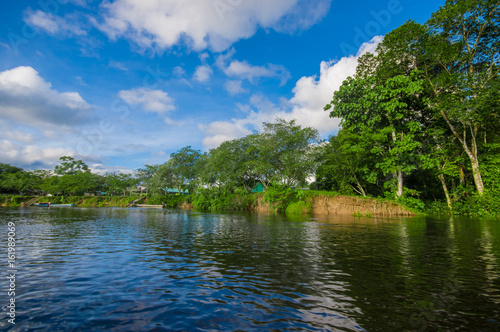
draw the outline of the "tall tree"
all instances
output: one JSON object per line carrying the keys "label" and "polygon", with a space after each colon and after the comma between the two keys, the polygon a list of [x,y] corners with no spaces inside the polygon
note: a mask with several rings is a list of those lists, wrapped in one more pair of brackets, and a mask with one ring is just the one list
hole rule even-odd
{"label": "tall tree", "polygon": [[62,161],[60,165],[55,166],[54,172],[59,175],[74,175],[78,173],[85,172],[90,172],[90,171],[87,165],[81,160],[75,160],[73,157],[69,156],[63,156],[58,159]]}
{"label": "tall tree", "polygon": [[245,137],[229,141],[224,142],[217,148],[210,150],[205,166],[203,168],[203,177],[205,183],[216,186],[220,188],[229,186],[233,188],[242,187],[249,192],[257,185],[257,175],[253,166],[258,156],[256,147],[253,145],[255,135],[250,135]]}
{"label": "tall tree", "polygon": [[498,99],[498,85],[500,66],[500,3],[496,0],[447,0],[445,6],[438,10],[427,23],[429,30],[429,41],[426,46],[425,72],[434,93],[432,103],[442,116],[470,159],[474,180],[477,190],[480,194],[484,194],[484,186],[480,169],[478,151],[478,136],[480,131],[484,129],[485,123],[492,119],[493,112],[498,112],[498,107],[500,103]]}
{"label": "tall tree", "polygon": [[385,54],[376,55],[368,54],[361,58],[355,77],[349,77],[335,93],[332,102],[326,106],[325,110],[330,111],[330,117],[337,117],[342,119],[341,123],[342,127],[373,142],[371,153],[379,156],[379,160],[375,166],[386,174],[393,174],[396,184],[395,193],[397,197],[403,197],[404,172],[410,172],[417,167],[419,159],[424,158],[420,151],[422,147],[423,125],[428,117],[425,105],[424,90],[424,83],[418,71],[394,71],[392,67],[384,67]]}
{"label": "tall tree", "polygon": [[345,194],[355,192],[360,195],[367,196],[368,192],[368,187],[372,187],[377,181],[379,173],[373,166],[377,163],[374,156],[370,151],[373,145],[373,143],[367,135],[358,135],[346,129],[341,129],[336,136],[332,136],[327,144],[322,145],[320,157],[321,164],[318,168],[316,175],[316,186],[321,189],[332,190],[338,191]]}
{"label": "tall tree", "polygon": [[167,163],[171,173],[171,177],[174,187],[178,189],[179,193],[180,193],[194,180],[197,175],[197,171],[196,167],[197,162],[202,155],[201,151],[192,149],[191,146],[187,146],[170,155],[170,159]]}
{"label": "tall tree", "polygon": [[253,135],[254,142],[253,148],[258,157],[253,163],[253,168],[261,181],[266,188],[272,183],[280,184],[288,186],[295,186],[300,183],[304,183],[308,177],[314,175],[317,165],[317,159],[315,155],[315,148],[319,141],[319,135],[317,130],[309,127],[302,128],[295,120],[287,121],[279,118],[275,123],[264,123],[262,132],[258,135]]}
{"label": "tall tree", "polygon": [[485,135],[489,123],[498,123],[499,96],[500,46],[500,3],[496,0],[447,0],[444,6],[437,11],[425,25],[420,25],[410,21],[387,35],[384,42],[393,53],[399,56],[393,60],[394,64],[398,59],[409,60],[400,62],[418,69],[423,73],[430,91],[429,105],[439,117],[443,119],[469,159],[476,188],[481,196],[484,192],[484,185],[481,173],[480,162],[481,142],[478,137]]}
{"label": "tall tree", "polygon": [[105,185],[107,189],[111,194],[115,194],[119,193],[125,196],[130,188],[135,186],[138,180],[131,175],[133,174],[115,173],[105,173],[104,179]]}

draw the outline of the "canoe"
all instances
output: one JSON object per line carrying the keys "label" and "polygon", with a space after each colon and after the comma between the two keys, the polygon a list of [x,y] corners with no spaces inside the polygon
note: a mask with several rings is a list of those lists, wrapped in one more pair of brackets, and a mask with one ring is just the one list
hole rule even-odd
{"label": "canoe", "polygon": [[74,204],[50,204],[49,206],[49,203],[35,203],[34,206],[43,207],[74,207]]}

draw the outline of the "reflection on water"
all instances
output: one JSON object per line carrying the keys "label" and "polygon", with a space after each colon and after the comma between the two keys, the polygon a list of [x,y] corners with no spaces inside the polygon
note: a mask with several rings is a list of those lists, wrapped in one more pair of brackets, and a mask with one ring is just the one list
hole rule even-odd
{"label": "reflection on water", "polygon": [[[45,209],[0,209],[2,239],[7,237],[7,223],[14,220],[17,230],[16,326],[8,324],[5,314],[7,302],[2,296],[4,316],[0,322],[1,330],[38,330],[45,331],[74,330],[97,331],[237,331],[267,330],[282,331],[399,331],[500,330],[500,227],[498,222],[478,220],[396,219],[317,218],[226,214],[210,214],[161,210],[121,209]],[[2,240],[0,251],[6,252],[7,242]],[[0,285],[6,290],[6,280]]]}

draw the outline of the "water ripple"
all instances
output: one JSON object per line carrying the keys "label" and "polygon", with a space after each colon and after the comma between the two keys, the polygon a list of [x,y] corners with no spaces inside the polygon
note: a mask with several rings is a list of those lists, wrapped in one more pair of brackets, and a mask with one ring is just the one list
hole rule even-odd
{"label": "water ripple", "polygon": [[[16,298],[19,308],[16,326],[0,323],[0,329],[8,331],[253,331],[393,331],[424,329],[445,330],[451,327],[493,327],[499,314],[499,228],[488,223],[472,231],[458,222],[451,233],[446,222],[379,220],[375,223],[364,223],[316,219],[305,222],[292,222],[271,216],[194,214],[180,212],[114,209],[63,209],[57,210],[7,209],[0,211],[2,226],[12,219],[17,223],[18,277]],[[471,235],[477,246],[471,252],[469,244]],[[444,313],[450,321],[440,322]]]}

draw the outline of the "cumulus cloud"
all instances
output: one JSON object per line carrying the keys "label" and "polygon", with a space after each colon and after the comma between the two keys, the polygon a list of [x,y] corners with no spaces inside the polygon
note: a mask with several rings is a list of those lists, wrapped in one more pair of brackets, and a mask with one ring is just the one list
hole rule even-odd
{"label": "cumulus cloud", "polygon": [[127,103],[133,105],[138,105],[145,111],[161,114],[175,110],[174,100],[165,92],[161,90],[153,90],[146,88],[137,88],[139,89],[123,90],[118,93],[118,96],[122,99]]}
{"label": "cumulus cloud", "polygon": [[5,139],[0,141],[0,154],[2,157],[2,162],[12,164],[26,166],[43,163],[45,166],[58,164],[60,156],[74,156],[74,152],[72,150],[58,147],[41,147],[33,145],[27,145],[17,144]]}
{"label": "cumulus cloud", "polygon": [[193,76],[193,79],[199,82],[207,82],[210,78],[213,72],[213,70],[207,65],[202,65],[204,66],[199,66],[197,67]]}
{"label": "cumulus cloud", "polygon": [[44,31],[51,35],[62,36],[83,36],[87,34],[86,31],[81,28],[81,23],[76,15],[70,15],[66,17],[61,17],[39,10],[34,11],[32,10],[27,10],[24,14],[24,21],[28,24],[36,28]]}
{"label": "cumulus cloud", "polygon": [[151,48],[163,50],[177,44],[182,43],[196,50],[211,49],[217,52],[223,51],[236,41],[251,37],[259,27],[291,32],[308,28],[327,14],[332,0],[278,0],[230,1],[216,0],[212,1],[200,0],[153,0],[149,1],[137,0],[117,0],[112,2],[105,2],[102,6],[102,20],[98,25],[100,29],[113,39],[121,37],[129,38],[142,48]]}
{"label": "cumulus cloud", "polygon": [[289,100],[281,101],[280,105],[276,105],[264,96],[257,94],[250,97],[250,110],[245,118],[214,122],[200,127],[205,133],[204,145],[208,148],[217,147],[222,142],[247,135],[252,128],[260,129],[262,122],[272,122],[278,118],[282,118],[287,120],[296,119],[299,124],[318,129],[321,135],[325,136],[338,130],[340,119],[331,119],[328,112],[323,111],[324,106],[330,102],[334,91],[338,90],[346,78],[355,74],[359,57],[367,52],[374,53],[378,44],[382,41],[382,37],[378,36],[361,46],[357,54],[342,58],[338,61],[321,62],[319,76],[313,76],[303,77],[298,80],[293,90],[294,96]]}
{"label": "cumulus cloud", "polygon": [[51,84],[43,79],[36,70],[28,66],[23,66],[0,72],[0,115],[5,118],[37,127],[49,125],[64,126],[73,126],[81,124],[88,121],[92,107],[76,92],[59,92],[53,89]]}
{"label": "cumulus cloud", "polygon": [[294,96],[290,101],[293,107],[289,117],[297,119],[299,123],[318,129],[322,135],[338,130],[339,119],[333,119],[329,118],[329,112],[325,112],[323,109],[325,105],[331,102],[333,96],[333,92],[339,89],[345,79],[350,76],[354,75],[358,62],[359,57],[368,52],[374,53],[378,45],[382,40],[382,36],[376,36],[369,42],[363,44],[356,55],[352,55],[348,57],[343,57],[340,61],[334,62],[322,62],[320,66],[320,75],[318,79],[316,76],[308,77],[301,77],[293,90]]}

